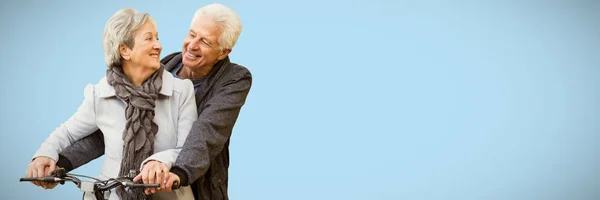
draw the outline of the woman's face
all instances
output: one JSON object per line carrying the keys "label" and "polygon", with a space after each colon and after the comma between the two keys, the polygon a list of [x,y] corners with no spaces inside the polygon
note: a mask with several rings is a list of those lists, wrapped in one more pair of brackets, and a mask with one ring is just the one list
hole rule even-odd
{"label": "woman's face", "polygon": [[129,55],[129,60],[132,64],[143,67],[148,67],[154,69],[160,69],[160,54],[162,50],[161,44],[158,40],[158,33],[156,29],[156,25],[151,20],[147,20],[139,29],[134,32],[134,47],[130,49],[128,47]]}

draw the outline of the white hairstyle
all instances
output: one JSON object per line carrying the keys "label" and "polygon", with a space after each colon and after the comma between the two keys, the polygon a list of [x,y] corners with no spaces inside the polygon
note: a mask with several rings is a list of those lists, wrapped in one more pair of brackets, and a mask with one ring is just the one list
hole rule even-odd
{"label": "white hairstyle", "polygon": [[232,49],[236,43],[239,36],[242,30],[242,25],[240,20],[237,14],[230,8],[221,4],[214,3],[205,6],[201,8],[196,11],[192,20],[191,24],[194,24],[198,17],[203,16],[211,17],[216,24],[221,28],[221,34],[219,38],[220,49]]}
{"label": "white hairstyle", "polygon": [[134,9],[130,8],[124,8],[117,11],[106,23],[102,40],[102,45],[104,49],[104,56],[105,62],[108,67],[121,66],[121,56],[119,50],[119,46],[123,44],[130,48],[134,48],[134,34],[137,29],[149,20],[153,23],[155,23],[148,13],[141,13]]}

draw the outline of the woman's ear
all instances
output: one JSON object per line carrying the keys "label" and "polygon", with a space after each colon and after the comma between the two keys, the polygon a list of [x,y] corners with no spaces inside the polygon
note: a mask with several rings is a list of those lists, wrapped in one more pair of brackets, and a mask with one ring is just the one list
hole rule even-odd
{"label": "woman's ear", "polygon": [[124,60],[130,60],[131,54],[130,56],[131,52],[131,49],[125,45],[124,44],[120,44],[122,45],[119,45],[119,52],[121,56]]}

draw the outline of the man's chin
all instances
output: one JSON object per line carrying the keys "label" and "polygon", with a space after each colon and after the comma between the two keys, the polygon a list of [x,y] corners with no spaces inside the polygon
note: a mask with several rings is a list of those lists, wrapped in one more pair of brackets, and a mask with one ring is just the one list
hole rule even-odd
{"label": "man's chin", "polygon": [[195,64],[194,62],[189,60],[189,59],[184,57],[182,60],[183,67],[184,66],[194,66]]}

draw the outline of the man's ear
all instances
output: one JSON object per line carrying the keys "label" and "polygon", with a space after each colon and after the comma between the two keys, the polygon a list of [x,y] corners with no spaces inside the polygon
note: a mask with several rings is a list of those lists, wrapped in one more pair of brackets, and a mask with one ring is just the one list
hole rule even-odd
{"label": "man's ear", "polygon": [[130,56],[131,52],[131,49],[125,45],[124,44],[120,44],[122,45],[119,45],[119,52],[121,56],[124,60],[130,60],[131,54]]}
{"label": "man's ear", "polygon": [[219,55],[218,60],[221,60],[228,56],[228,54],[233,50],[231,49],[223,49],[221,55]]}

